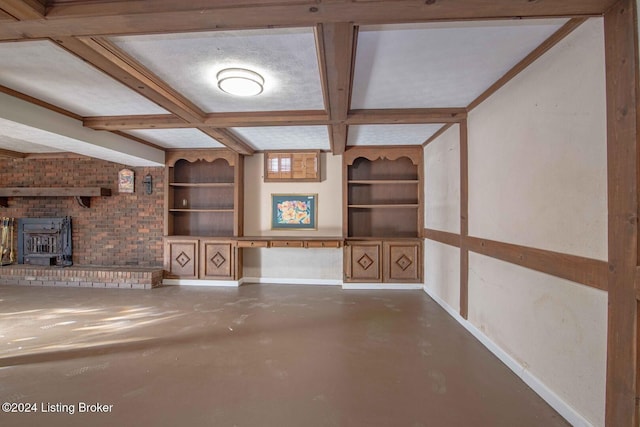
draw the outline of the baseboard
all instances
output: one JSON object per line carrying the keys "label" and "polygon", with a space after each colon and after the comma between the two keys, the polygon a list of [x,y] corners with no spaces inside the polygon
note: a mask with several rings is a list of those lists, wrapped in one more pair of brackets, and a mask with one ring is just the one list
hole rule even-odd
{"label": "baseboard", "polygon": [[214,287],[238,287],[244,282],[241,280],[237,281],[227,280],[202,280],[180,279],[163,279],[162,284],[172,286],[176,285],[183,286],[191,286]]}
{"label": "baseboard", "polygon": [[343,283],[342,288],[346,290],[418,290],[423,288],[422,284],[391,283],[390,283]]}
{"label": "baseboard", "polygon": [[593,424],[588,421],[554,392],[543,382],[529,371],[489,338],[485,334],[464,318],[454,309],[438,296],[433,293],[430,289],[425,286],[423,288],[426,293],[466,329],[500,360],[520,378],[535,392],[553,408],[574,427],[593,427]]}
{"label": "baseboard", "polygon": [[304,278],[306,279],[276,278],[253,277],[243,277],[243,283],[268,284],[281,284],[304,285],[336,286],[342,285],[342,280],[324,279],[312,279]]}

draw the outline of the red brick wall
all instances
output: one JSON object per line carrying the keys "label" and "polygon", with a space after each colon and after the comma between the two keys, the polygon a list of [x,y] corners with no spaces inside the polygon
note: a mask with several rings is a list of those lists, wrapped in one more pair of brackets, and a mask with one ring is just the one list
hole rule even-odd
{"label": "red brick wall", "polygon": [[[0,216],[20,217],[50,217],[71,216],[73,232],[73,260],[75,265],[132,265],[148,267],[162,267],[163,204],[164,198],[164,168],[129,168],[135,171],[135,190],[133,194],[118,194],[118,172],[126,166],[105,161],[87,158],[49,159],[0,159],[0,187],[77,187],[98,186],[111,189],[111,197],[92,197],[90,209],[83,208],[71,197],[21,197],[9,198],[9,208],[0,207]],[[149,172],[153,178],[153,194],[145,195],[142,180]]]}

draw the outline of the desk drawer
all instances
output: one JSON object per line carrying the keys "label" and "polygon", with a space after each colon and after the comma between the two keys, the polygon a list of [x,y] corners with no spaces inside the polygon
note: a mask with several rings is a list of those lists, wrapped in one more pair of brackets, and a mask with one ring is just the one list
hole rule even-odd
{"label": "desk drawer", "polygon": [[264,240],[238,240],[237,243],[237,247],[242,248],[264,248],[268,247],[268,241]]}
{"label": "desk drawer", "polygon": [[320,241],[307,241],[306,244],[308,248],[340,248],[341,246],[341,241],[337,240],[324,240]]}
{"label": "desk drawer", "polygon": [[270,244],[271,247],[286,247],[299,248],[303,248],[304,246],[304,241],[298,240],[273,240]]}

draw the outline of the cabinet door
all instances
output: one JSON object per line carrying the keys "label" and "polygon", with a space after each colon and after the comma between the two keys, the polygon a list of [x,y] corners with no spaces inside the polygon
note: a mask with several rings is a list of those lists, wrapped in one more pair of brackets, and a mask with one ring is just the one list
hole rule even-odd
{"label": "cabinet door", "polygon": [[345,280],[348,282],[379,282],[382,280],[381,267],[381,242],[352,242],[345,245]]}
{"label": "cabinet door", "polygon": [[421,242],[418,241],[414,242],[386,241],[384,244],[384,282],[418,283],[422,281],[422,267]]}
{"label": "cabinet door", "polygon": [[200,246],[200,253],[201,257],[200,264],[200,279],[225,279],[234,280],[235,250],[233,243],[229,242],[223,242],[206,240],[202,240]]}
{"label": "cabinet door", "polygon": [[264,177],[264,182],[283,181],[305,181],[320,182],[320,150],[311,150],[309,151],[284,152],[282,151],[269,151],[265,152]]}
{"label": "cabinet door", "polygon": [[198,279],[198,239],[190,239],[188,240],[165,240],[164,263],[164,267],[167,272],[167,278],[190,279]]}

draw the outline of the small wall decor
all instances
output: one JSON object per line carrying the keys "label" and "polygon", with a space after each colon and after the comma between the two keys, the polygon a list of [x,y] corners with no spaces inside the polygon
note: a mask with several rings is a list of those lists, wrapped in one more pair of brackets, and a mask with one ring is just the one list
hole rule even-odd
{"label": "small wall decor", "polygon": [[271,229],[277,229],[290,230],[317,229],[317,194],[272,194],[272,220]]}
{"label": "small wall decor", "polygon": [[153,184],[153,179],[151,174],[147,174],[143,179],[143,183],[145,190],[145,194],[150,195],[152,194]]}
{"label": "small wall decor", "polygon": [[119,193],[134,193],[134,171],[127,169],[123,169],[119,171]]}

